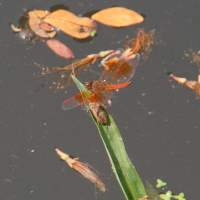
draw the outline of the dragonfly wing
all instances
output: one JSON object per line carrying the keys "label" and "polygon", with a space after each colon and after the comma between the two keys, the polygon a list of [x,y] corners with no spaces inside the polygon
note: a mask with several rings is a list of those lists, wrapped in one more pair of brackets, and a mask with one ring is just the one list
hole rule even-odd
{"label": "dragonfly wing", "polygon": [[135,71],[140,59],[140,56],[137,52],[136,54],[132,54],[128,56],[127,57],[121,64],[118,68],[113,74],[112,76],[108,78],[107,82],[110,84],[119,84],[128,82],[133,76],[135,72]]}
{"label": "dragonfly wing", "polygon": [[124,51],[120,49],[113,52],[113,53],[109,55],[104,59],[102,60],[101,65],[104,66],[104,70],[100,79],[105,81],[109,77],[115,72],[120,65],[121,64],[121,60],[119,59],[122,55]]}
{"label": "dragonfly wing", "polygon": [[93,103],[100,103],[104,104],[108,102],[108,100],[110,100],[114,94],[113,92],[109,91],[103,91],[101,92],[96,92],[89,96],[89,97],[85,100],[90,102]]}
{"label": "dragonfly wing", "polygon": [[104,99],[102,103],[103,104],[104,104],[108,103],[108,99],[109,100],[113,97],[114,93],[110,91],[102,91],[103,97],[104,95]]}
{"label": "dragonfly wing", "polygon": [[80,105],[91,93],[91,91],[86,90],[68,99],[63,102],[61,107],[62,107],[63,110],[66,110],[74,108]]}

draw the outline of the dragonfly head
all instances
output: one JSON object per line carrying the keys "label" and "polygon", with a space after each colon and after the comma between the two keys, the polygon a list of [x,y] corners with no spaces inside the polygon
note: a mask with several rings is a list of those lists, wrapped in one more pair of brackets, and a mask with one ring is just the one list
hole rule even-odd
{"label": "dragonfly head", "polygon": [[93,82],[94,81],[90,80],[86,82],[85,85],[86,89],[88,90],[92,90],[92,86]]}

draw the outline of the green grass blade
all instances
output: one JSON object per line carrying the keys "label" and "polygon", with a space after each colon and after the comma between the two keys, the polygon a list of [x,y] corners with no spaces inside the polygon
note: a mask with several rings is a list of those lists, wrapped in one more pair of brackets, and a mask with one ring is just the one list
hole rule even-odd
{"label": "green grass blade", "polygon": [[[90,112],[94,121],[96,124],[105,147],[111,163],[113,171],[114,172],[119,183],[125,195],[127,200],[138,200],[139,198],[143,198],[146,194],[144,186],[139,176],[127,155],[125,149],[120,133],[112,118],[107,111],[106,111],[108,118],[108,122],[109,126],[104,125],[97,123],[95,118],[91,112]],[[74,76],[73,79],[80,91],[86,90],[85,89],[84,85],[79,82]]]}

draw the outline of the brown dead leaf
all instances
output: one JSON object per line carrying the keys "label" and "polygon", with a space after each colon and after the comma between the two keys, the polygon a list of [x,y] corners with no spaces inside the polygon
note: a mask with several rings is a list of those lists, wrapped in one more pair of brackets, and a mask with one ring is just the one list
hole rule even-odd
{"label": "brown dead leaf", "polygon": [[74,56],[74,55],[72,51],[66,46],[61,42],[55,39],[48,39],[50,40],[46,40],[46,43],[51,50],[52,50],[58,55],[67,59],[75,57]]}
{"label": "brown dead leaf", "polygon": [[45,22],[42,21],[39,25],[41,29],[42,29],[49,32],[54,31],[54,28],[50,25]]}
{"label": "brown dead leaf", "polygon": [[[56,31],[55,30],[48,32],[44,29],[43,30],[44,24],[43,20],[42,18],[50,14],[48,13],[50,12],[39,10],[34,10],[36,11],[32,11],[28,12],[29,18],[29,25],[33,32],[39,36],[42,37],[46,38],[53,37],[56,35]],[[47,23],[46,26],[50,27]]]}
{"label": "brown dead leaf", "polygon": [[119,27],[123,27],[139,23],[141,23],[144,19],[142,16],[135,12],[131,10],[121,7],[114,7],[112,8],[105,9],[101,11],[100,11],[93,15],[92,14],[92,19],[109,26]]}
{"label": "brown dead leaf", "polygon": [[58,28],[67,34],[71,35],[73,37],[78,38],[80,39],[89,37],[92,31],[97,29],[97,25],[94,21],[87,17],[81,18],[78,17],[72,13],[66,10],[61,10],[63,9],[59,10],[58,10],[50,14],[43,19],[43,21],[53,26]]}

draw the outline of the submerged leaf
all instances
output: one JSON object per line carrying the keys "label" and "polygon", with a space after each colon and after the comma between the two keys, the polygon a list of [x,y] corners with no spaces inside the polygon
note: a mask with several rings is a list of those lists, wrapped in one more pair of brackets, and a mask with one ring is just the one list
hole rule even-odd
{"label": "submerged leaf", "polygon": [[56,35],[56,31],[55,30],[48,32],[44,29],[43,30],[44,23],[42,18],[50,14],[48,13],[50,12],[39,10],[34,10],[36,11],[32,11],[28,12],[29,18],[29,25],[33,32],[39,36],[42,37],[46,38],[53,37]]}
{"label": "submerged leaf", "polygon": [[119,27],[123,27],[139,23],[141,23],[144,19],[142,16],[135,12],[131,10],[121,7],[115,7],[111,8],[108,8],[96,13],[97,14],[92,15],[92,19],[109,26]]}
{"label": "submerged leaf", "polygon": [[94,21],[89,18],[85,17],[81,18],[78,17],[72,13],[66,10],[61,10],[58,10],[50,14],[42,20],[44,21],[49,24],[50,24],[55,27],[56,27],[61,30],[67,34],[71,35],[71,36],[79,39],[86,38],[90,36],[91,32],[97,29],[97,25]]}
{"label": "submerged leaf", "polygon": [[50,39],[46,41],[46,43],[51,50],[53,51],[58,55],[67,59],[75,57],[74,56],[74,55],[72,51],[66,46],[61,42],[55,39]]}
{"label": "submerged leaf", "polygon": [[159,192],[155,189],[156,188],[152,185],[147,181],[146,180],[145,186],[146,192],[149,198],[149,200],[161,200],[161,198],[159,196]]}

